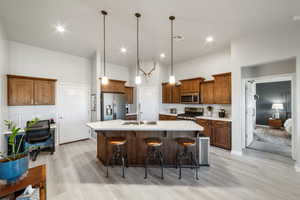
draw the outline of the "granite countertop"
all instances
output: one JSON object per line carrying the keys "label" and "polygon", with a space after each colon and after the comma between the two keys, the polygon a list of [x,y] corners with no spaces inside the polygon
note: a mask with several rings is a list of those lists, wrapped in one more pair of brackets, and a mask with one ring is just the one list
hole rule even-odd
{"label": "granite countertop", "polygon": [[159,114],[164,115],[175,116],[179,116],[177,115],[182,113],[173,114],[168,112],[159,112]]}
{"label": "granite countertop", "polygon": [[137,113],[126,113],[126,116],[137,115]]}
{"label": "granite countertop", "polygon": [[97,122],[87,123],[87,126],[95,130],[96,131],[115,131],[113,130],[120,131],[204,131],[203,127],[199,125],[193,121],[178,121],[174,120],[168,121],[157,121],[157,124],[155,125],[144,124],[140,125],[123,125],[124,120],[113,120],[109,121],[101,121]]}
{"label": "granite countertop", "polygon": [[223,118],[217,117],[201,116],[197,116],[196,119],[204,119],[209,120],[224,121],[230,122],[233,120],[230,118],[226,118],[228,117]]}
{"label": "granite countertop", "polygon": [[[5,131],[0,133],[0,135],[3,134],[3,135],[7,135],[11,134],[11,131],[7,130]],[[50,124],[50,129],[55,129],[57,127],[56,124]],[[25,132],[24,129],[20,129],[19,133],[21,133]]]}

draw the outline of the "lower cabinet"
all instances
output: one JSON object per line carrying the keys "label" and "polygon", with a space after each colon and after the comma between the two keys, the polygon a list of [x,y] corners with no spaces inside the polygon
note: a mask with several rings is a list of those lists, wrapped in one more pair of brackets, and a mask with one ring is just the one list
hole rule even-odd
{"label": "lower cabinet", "polygon": [[125,120],[137,120],[137,115],[127,115],[125,118]]}
{"label": "lower cabinet", "polygon": [[159,120],[177,120],[177,116],[167,115],[159,114]]}
{"label": "lower cabinet", "polygon": [[201,133],[208,137],[210,137],[211,143],[211,145],[225,149],[230,150],[231,150],[231,122],[222,121],[208,120],[201,119],[197,119],[197,123],[202,126],[204,127],[204,131]]}

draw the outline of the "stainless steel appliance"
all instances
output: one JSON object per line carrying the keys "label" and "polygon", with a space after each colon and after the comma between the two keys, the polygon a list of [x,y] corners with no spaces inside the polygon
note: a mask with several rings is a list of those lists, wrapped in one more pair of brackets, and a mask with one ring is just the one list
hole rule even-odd
{"label": "stainless steel appliance", "polygon": [[200,104],[200,94],[198,93],[183,93],[182,95],[181,93],[181,97],[180,99],[181,103],[186,104]]}
{"label": "stainless steel appliance", "polygon": [[102,121],[120,119],[125,119],[126,113],[126,101],[125,96],[124,94],[112,93],[102,93],[101,96],[101,119]]}
{"label": "stainless steel appliance", "polygon": [[204,109],[200,107],[185,107],[185,113],[182,114],[178,114],[177,118],[179,119],[186,120],[195,120],[195,117],[198,116],[203,116]]}
{"label": "stainless steel appliance", "polygon": [[210,138],[208,137],[200,137],[198,138],[199,154],[199,158],[198,156],[199,161],[199,165],[202,166],[209,166],[209,156],[210,148],[209,150],[210,146]]}

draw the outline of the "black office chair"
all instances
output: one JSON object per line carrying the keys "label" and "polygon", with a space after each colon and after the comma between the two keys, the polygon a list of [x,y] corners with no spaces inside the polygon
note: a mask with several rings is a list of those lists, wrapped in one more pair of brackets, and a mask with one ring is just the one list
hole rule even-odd
{"label": "black office chair", "polygon": [[50,121],[48,120],[42,120],[37,122],[37,123],[30,127],[28,127],[30,122],[29,121],[27,122],[26,139],[26,145],[30,152],[30,157],[34,162],[41,150],[50,150],[51,154],[53,154],[55,150],[55,145],[54,134],[51,132],[50,127]]}

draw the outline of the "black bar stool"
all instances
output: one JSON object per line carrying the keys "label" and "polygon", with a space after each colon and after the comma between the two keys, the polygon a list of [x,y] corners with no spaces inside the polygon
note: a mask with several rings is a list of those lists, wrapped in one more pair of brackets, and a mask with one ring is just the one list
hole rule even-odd
{"label": "black bar stool", "polygon": [[112,145],[113,145],[113,153],[111,158],[109,160],[108,158],[107,167],[107,178],[109,175],[108,169],[111,164],[112,168],[115,164],[119,164],[119,162],[122,166],[122,177],[125,178],[125,165],[127,168],[128,164],[127,154],[124,147],[127,141],[124,137],[111,137],[107,138],[109,144]]}
{"label": "black bar stool", "polygon": [[158,161],[160,165],[161,169],[161,179],[164,179],[164,170],[163,172],[164,165],[164,161],[162,151],[161,153],[160,148],[162,145],[163,144],[161,139],[156,137],[154,138],[147,138],[144,140],[146,145],[147,145],[147,155],[146,155],[144,167],[145,167],[145,177],[144,177],[146,180],[148,173],[148,167],[149,161],[155,162]]}
{"label": "black bar stool", "polygon": [[176,139],[178,146],[179,144],[182,148],[183,146],[183,151],[178,151],[176,157],[176,168],[180,167],[179,168],[179,179],[181,179],[182,166],[182,162],[185,161],[189,161],[190,164],[191,162],[191,168],[194,169],[195,169],[196,177],[197,181],[199,179],[198,176],[198,168],[199,166],[196,157],[196,155],[194,155],[193,151],[189,151],[189,147],[193,147],[197,144],[196,143],[195,139],[189,138],[178,138]]}

